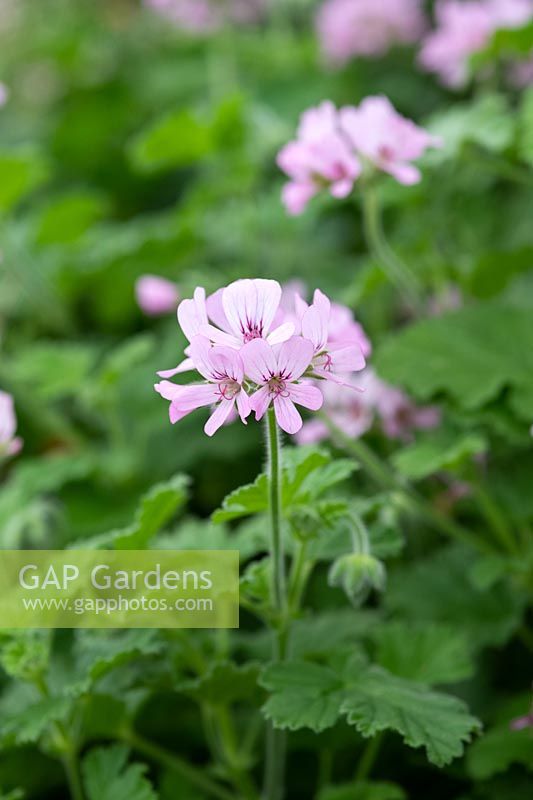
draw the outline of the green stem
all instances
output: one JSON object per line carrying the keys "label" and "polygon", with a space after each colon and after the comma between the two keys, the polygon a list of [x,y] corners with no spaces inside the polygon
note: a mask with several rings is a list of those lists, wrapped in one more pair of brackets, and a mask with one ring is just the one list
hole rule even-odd
{"label": "green stem", "polygon": [[[281,449],[279,432],[275,417],[274,409],[270,407],[267,418],[267,440],[269,487],[269,499],[272,575],[272,602],[278,618],[273,643],[273,658],[278,661],[286,658],[288,633],[286,615],[286,589],[284,557],[281,534]],[[275,728],[270,723],[267,730],[264,787],[265,800],[281,800],[283,796],[286,749],[286,737],[285,732]]]}
{"label": "green stem", "polygon": [[374,765],[380,748],[383,737],[383,733],[381,732],[374,736],[367,744],[364,750],[358,765],[355,777],[357,781],[362,781],[367,779]]}
{"label": "green stem", "polygon": [[238,790],[246,800],[258,800],[258,794],[251,778],[248,772],[244,767],[240,757],[236,734],[232,719],[229,713],[227,706],[218,706],[216,710],[216,715],[221,739],[225,765],[229,772],[233,783]]}
{"label": "green stem", "polygon": [[490,527],[505,551],[511,554],[517,555],[519,551],[518,545],[507,523],[505,516],[500,509],[487,490],[482,485],[478,483],[475,488],[475,494],[482,512]]}
{"label": "green stem", "polygon": [[298,549],[292,564],[289,581],[288,594],[288,608],[291,616],[297,614],[301,601],[302,596],[308,576],[312,568],[312,563],[307,560],[307,540],[298,541]]}
{"label": "green stem", "polygon": [[134,749],[148,758],[179,774],[199,790],[219,800],[235,800],[235,793],[225,788],[207,776],[204,771],[200,770],[174,754],[136,734],[135,732],[129,730],[122,733],[121,738]]}
{"label": "green stem", "polygon": [[398,289],[411,307],[417,311],[420,307],[421,303],[419,282],[414,274],[405,263],[398,258],[387,242],[382,228],[381,215],[378,194],[373,186],[368,183],[362,194],[363,220],[364,233],[368,248],[384,270],[390,280]]}

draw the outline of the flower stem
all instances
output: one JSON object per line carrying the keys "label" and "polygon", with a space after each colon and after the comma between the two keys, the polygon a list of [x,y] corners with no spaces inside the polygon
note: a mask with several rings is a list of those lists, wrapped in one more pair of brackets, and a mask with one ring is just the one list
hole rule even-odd
{"label": "flower stem", "polygon": [[419,310],[421,305],[420,286],[418,279],[405,263],[398,258],[387,242],[383,231],[378,194],[373,186],[367,185],[363,192],[363,227],[368,248],[386,273],[390,281],[396,286],[407,302],[415,310]]}
{"label": "flower stem", "polygon": [[[285,660],[287,653],[286,585],[284,556],[281,533],[281,449],[280,438],[274,410],[270,407],[267,418],[267,433],[271,551],[272,573],[272,601],[277,617],[277,626],[274,632],[273,649],[273,657],[275,661]],[[286,749],[286,737],[285,732],[275,728],[270,723],[267,732],[264,786],[264,795],[267,800],[281,800],[284,793],[284,780]]]}

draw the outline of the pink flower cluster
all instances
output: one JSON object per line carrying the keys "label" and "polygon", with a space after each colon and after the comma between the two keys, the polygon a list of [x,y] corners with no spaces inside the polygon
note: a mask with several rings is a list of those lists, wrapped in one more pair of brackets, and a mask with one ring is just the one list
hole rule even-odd
{"label": "pink flower cluster", "polygon": [[426,69],[437,74],[444,85],[454,88],[460,88],[466,84],[469,78],[469,60],[472,55],[482,50],[488,43],[495,32],[500,29],[522,27],[533,19],[533,0],[446,0],[438,0],[435,11],[437,27],[425,37],[419,56],[420,64]]}
{"label": "pink flower cluster", "polygon": [[17,454],[21,450],[23,442],[21,438],[15,436],[17,426],[17,422],[14,408],[14,404],[12,396],[0,390],[0,458]]}
{"label": "pink flower cluster", "polygon": [[302,213],[310,199],[323,189],[327,189],[333,197],[342,198],[349,195],[356,181],[363,171],[378,170],[388,173],[405,186],[419,182],[422,174],[412,162],[422,156],[428,147],[440,147],[441,141],[398,113],[385,96],[374,96],[364,99],[359,106],[347,106],[337,109],[331,101],[326,101],[302,114],[297,132],[297,139],[289,142],[277,155],[277,164],[290,178],[283,188],[282,199],[287,211],[293,215]]}
{"label": "pink flower cluster", "polygon": [[222,2],[215,0],[145,0],[146,5],[176,26],[189,33],[196,34],[208,34],[221,28],[226,21],[238,24],[247,24],[256,22],[261,18],[268,0],[226,0]]}
{"label": "pink flower cluster", "polygon": [[[363,392],[340,392],[334,384],[325,385],[323,390],[324,398],[323,409],[333,422],[338,427],[350,438],[358,438],[369,430],[377,417],[386,436],[392,439],[409,440],[415,429],[429,429],[439,426],[441,419],[440,410],[434,406],[418,406],[402,391],[381,381],[368,366],[358,377],[357,385]],[[326,423],[315,419],[304,424],[298,435],[298,441],[302,444],[316,443],[330,437],[330,431]]]}
{"label": "pink flower cluster", "polygon": [[[245,424],[252,411],[259,421],[272,404],[279,427],[291,435],[302,428],[302,419],[295,405],[317,411],[323,404],[323,395],[317,384],[326,385],[331,382],[342,388],[351,383],[353,373],[362,370],[366,364],[363,352],[365,341],[360,328],[347,309],[331,304],[326,296],[317,289],[310,305],[293,292],[288,302],[282,302],[282,290],[279,282],[263,279],[245,279],[236,281],[207,298],[204,289],[197,288],[192,299],[183,300],[178,308],[178,321],[189,343],[185,351],[186,358],[176,368],[158,373],[163,380],[155,385],[156,391],[170,403],[170,421],[175,423],[197,408],[208,406],[215,407],[204,429],[210,437],[236,412]],[[178,385],[166,379],[194,368],[204,381],[185,385]]]}
{"label": "pink flower cluster", "polygon": [[354,57],[371,57],[383,55],[395,44],[409,44],[417,41],[425,28],[425,20],[421,5],[421,0],[326,0],[321,7],[317,16],[316,27],[322,51],[327,61],[333,65],[341,66]]}
{"label": "pink flower cluster", "polygon": [[135,293],[137,302],[141,310],[148,316],[158,316],[163,315],[175,310],[177,306],[179,298],[178,288],[175,283],[159,276],[146,274],[142,276],[136,281],[135,288]]}

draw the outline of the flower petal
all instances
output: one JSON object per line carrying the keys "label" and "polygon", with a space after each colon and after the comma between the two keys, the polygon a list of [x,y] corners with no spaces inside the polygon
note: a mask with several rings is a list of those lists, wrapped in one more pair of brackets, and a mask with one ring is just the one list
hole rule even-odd
{"label": "flower petal", "polygon": [[280,346],[277,359],[278,373],[287,380],[296,380],[303,374],[310,364],[314,354],[314,347],[311,341],[299,336],[294,336]]}
{"label": "flower petal", "polygon": [[250,399],[243,388],[239,393],[236,398],[237,409],[240,417],[243,423],[246,424],[246,419],[252,411]]}
{"label": "flower petal", "polygon": [[216,344],[233,348],[238,350],[242,345],[242,337],[238,338],[232,334],[218,329],[210,324],[204,324],[200,326],[199,333],[207,338]]}
{"label": "flower petal", "polygon": [[181,391],[172,400],[174,406],[180,411],[191,410],[215,403],[220,399],[220,394],[217,387],[212,384],[188,384],[190,385],[180,387]]}
{"label": "flower petal", "polygon": [[208,323],[205,299],[205,291],[201,286],[195,289],[193,299],[187,299],[182,301],[179,306],[177,312],[178,320],[184,334],[190,342],[195,335],[200,334],[200,326]]}
{"label": "flower petal", "polygon": [[207,380],[212,381],[216,379],[210,358],[210,354],[212,347],[209,339],[202,335],[196,335],[191,340],[189,348],[190,356],[196,370]]}
{"label": "flower petal", "polygon": [[280,303],[282,291],[280,285],[277,281],[264,279],[242,279],[234,282],[224,289],[222,300],[224,312],[232,331],[238,336],[251,332],[256,332],[265,337],[269,330]]}
{"label": "flower petal", "polygon": [[310,383],[303,382],[298,384],[292,384],[287,387],[290,398],[293,402],[313,411],[320,409],[323,403],[323,395],[319,388]]}
{"label": "flower petal", "polygon": [[216,408],[209,418],[204,427],[204,432],[209,436],[211,436],[222,426],[229,416],[233,408],[235,402],[234,399],[230,400],[223,399],[217,406]]}
{"label": "flower petal", "polygon": [[249,397],[250,408],[255,412],[256,420],[261,420],[270,404],[270,393],[268,387],[263,387]]}
{"label": "flower petal", "polygon": [[302,419],[294,404],[290,398],[284,397],[280,394],[274,398],[273,404],[278,425],[288,434],[295,434],[302,428]]}
{"label": "flower petal", "polygon": [[334,372],[349,372],[360,371],[365,367],[366,363],[362,350],[358,344],[351,344],[347,346],[340,345],[332,345],[328,350],[331,360],[331,367]]}
{"label": "flower petal", "polygon": [[186,358],[176,367],[172,369],[159,371],[156,374],[160,377],[165,378],[169,378],[181,373],[193,370],[195,366],[191,358]]}
{"label": "flower petal", "polygon": [[263,339],[254,339],[243,346],[240,352],[244,365],[245,374],[254,382],[260,385],[266,383],[277,371],[277,362],[274,352],[269,344]]}
{"label": "flower petal", "polygon": [[295,327],[293,322],[287,322],[280,325],[271,332],[266,338],[267,342],[271,345],[279,344],[289,339],[294,333]]}
{"label": "flower petal", "polygon": [[209,356],[211,370],[215,380],[220,380],[221,377],[227,377],[241,384],[244,378],[244,367],[242,359],[238,351],[229,347],[216,346],[211,349]]}

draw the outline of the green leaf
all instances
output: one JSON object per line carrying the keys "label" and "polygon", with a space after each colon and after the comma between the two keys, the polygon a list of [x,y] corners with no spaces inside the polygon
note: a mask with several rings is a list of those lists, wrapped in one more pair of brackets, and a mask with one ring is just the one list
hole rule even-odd
{"label": "green leaf", "polygon": [[377,354],[375,364],[381,378],[403,387],[420,399],[428,399],[439,392],[447,394],[465,409],[474,409],[493,399],[506,387],[519,387],[530,382],[533,369],[533,329],[530,310],[510,307],[495,302],[465,308],[452,314],[419,322],[390,337]]}
{"label": "green leaf", "polygon": [[188,495],[187,489],[189,484],[189,478],[179,473],[168,481],[156,485],[142,498],[133,523],[127,528],[113,531],[97,536],[83,542],[84,546],[98,549],[113,548],[118,550],[125,549],[144,549],[150,541],[166,524],[170,522],[177,512],[186,502]]}
{"label": "green leaf", "polygon": [[509,250],[492,249],[488,252],[484,252],[477,256],[472,270],[467,279],[469,291],[478,298],[484,299],[494,297],[501,293],[516,276],[528,271],[533,263],[533,247],[525,246],[520,248]]}
{"label": "green leaf", "polygon": [[320,791],[316,800],[406,800],[407,796],[403,789],[396,784],[388,782],[373,782],[363,780],[348,784],[344,784],[335,786],[329,786]]}
{"label": "green leaf", "polygon": [[474,144],[493,152],[500,152],[505,149],[512,143],[515,130],[515,123],[506,98],[502,95],[483,95],[476,100],[454,106],[433,116],[427,126],[431,133],[442,138],[444,147],[433,150],[426,158],[432,163],[438,164],[458,157],[466,144]]}
{"label": "green leaf", "polygon": [[48,401],[68,396],[74,396],[79,392],[80,384],[87,380],[90,372],[96,362],[98,351],[93,345],[73,342],[54,342],[40,341],[33,344],[26,349],[19,349],[14,357],[6,361],[6,369],[9,368],[11,379],[27,388],[31,387],[31,392],[40,399]]}
{"label": "green leaf", "polygon": [[507,770],[514,764],[520,764],[533,771],[533,737],[530,728],[522,730],[510,730],[508,723],[494,728],[486,732],[483,737],[472,744],[467,753],[467,771],[475,781],[484,781],[499,773]]}
{"label": "green leaf", "polygon": [[212,514],[212,520],[216,523],[224,522],[241,517],[266,511],[268,507],[268,480],[266,474],[260,474],[253,483],[241,487],[230,494],[224,500],[221,508]]}
{"label": "green leaf", "polygon": [[390,574],[388,588],[384,598],[385,606],[396,615],[401,614],[408,622],[415,621],[451,625],[456,631],[463,631],[472,647],[479,648],[488,645],[501,645],[505,643],[521,623],[525,599],[503,582],[492,587],[490,592],[480,590],[470,582],[466,565],[473,563],[471,551],[460,546],[444,547],[428,557],[400,567]]}
{"label": "green leaf", "polygon": [[20,789],[16,789],[12,791],[5,793],[0,788],[0,800],[23,800],[24,796],[24,792]]}
{"label": "green leaf", "polygon": [[470,740],[472,733],[480,729],[480,723],[468,713],[464,704],[457,698],[428,690],[422,685],[392,675],[379,667],[370,667],[359,676],[355,676],[342,705],[342,713],[346,714],[348,723],[354,725],[363,736],[371,737],[384,730],[394,730],[401,735],[405,743],[412,747],[424,747],[429,760],[438,766],[443,766],[463,754],[464,744]]}
{"label": "green leaf", "polygon": [[379,664],[395,675],[429,685],[457,682],[470,677],[474,671],[474,666],[466,637],[463,633],[444,625],[424,625],[400,622],[392,622],[380,625],[373,633],[373,637],[377,644],[376,658]]}
{"label": "green leaf", "polygon": [[142,657],[149,657],[157,655],[164,649],[164,643],[157,631],[149,629],[133,629],[118,632],[96,631],[80,631],[76,643],[76,678],[73,686],[69,687],[69,693],[78,693],[86,691],[94,683],[116,668]]}
{"label": "green leaf", "polygon": [[170,113],[162,119],[157,121],[146,130],[140,133],[132,142],[129,149],[130,158],[135,168],[143,172],[190,166],[200,161],[213,150],[212,132],[209,124],[199,120],[189,109]]}
{"label": "green leaf", "polygon": [[478,721],[468,713],[463,703],[457,698],[428,690],[424,685],[397,677],[379,667],[366,665],[361,657],[355,657],[339,669],[303,661],[294,661],[271,665],[265,669],[261,678],[262,685],[272,693],[263,708],[264,715],[277,727],[292,730],[308,727],[317,733],[332,726],[342,714],[364,737],[372,737],[384,730],[393,730],[401,735],[405,743],[413,747],[424,747],[429,760],[441,767],[462,754],[465,744],[479,727]]}
{"label": "green leaf", "polygon": [[410,479],[419,480],[431,475],[440,470],[454,469],[463,463],[471,460],[473,456],[485,452],[487,448],[487,443],[483,436],[475,433],[457,434],[445,429],[440,429],[435,432],[421,437],[414,443],[400,450],[393,455],[392,461],[397,470]]}
{"label": "green leaf", "polygon": [[94,749],[82,760],[82,774],[88,800],[157,800],[157,795],[149,781],[145,776],[148,768],[142,764],[128,764],[128,748],[122,745],[114,745],[110,747]]}
{"label": "green leaf", "polygon": [[530,87],[523,96],[520,112],[518,140],[518,151],[521,158],[528,164],[533,167],[533,88]]}
{"label": "green leaf", "polygon": [[71,243],[79,239],[91,225],[104,215],[107,203],[104,196],[94,191],[82,190],[66,192],[62,195],[53,197],[41,211],[37,224],[37,239],[40,245]]}
{"label": "green leaf", "polygon": [[184,693],[200,702],[215,706],[222,704],[231,704],[245,700],[250,701],[258,692],[257,682],[260,669],[259,665],[254,662],[238,665],[231,662],[220,662],[213,665],[207,673],[198,679],[182,683],[177,686],[178,691]]}
{"label": "green leaf", "polygon": [[480,69],[488,65],[492,65],[500,59],[519,58],[521,57],[526,58],[530,55],[533,38],[533,22],[521,27],[505,28],[495,31],[487,45],[480,51],[475,53],[472,57],[472,63],[475,68]]}
{"label": "green leaf", "polygon": [[0,663],[5,672],[12,677],[22,681],[33,682],[41,678],[47,670],[50,656],[50,636],[47,631],[31,630],[17,630],[10,632],[4,632],[0,634]]}
{"label": "green leaf", "polygon": [[69,697],[61,696],[55,696],[42,699],[30,705],[9,717],[3,717],[0,726],[0,736],[4,746],[22,745],[37,742],[53,723],[65,720],[71,710],[72,702]]}
{"label": "green leaf", "polygon": [[285,663],[274,664],[266,668],[261,677],[260,684],[272,693],[263,708],[264,715],[274,723],[277,728],[296,730],[307,727],[317,733],[334,725],[340,715],[340,706],[343,696],[343,685],[336,673],[329,667],[302,661],[293,661]]}
{"label": "green leaf", "polygon": [[26,195],[34,190],[47,180],[49,173],[48,165],[42,156],[34,151],[26,150],[10,150],[2,149],[0,153],[0,174],[2,178],[0,185],[0,211],[7,211]]}

